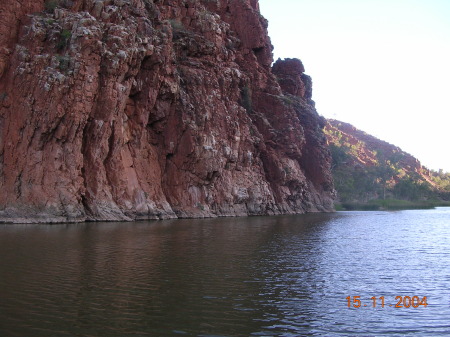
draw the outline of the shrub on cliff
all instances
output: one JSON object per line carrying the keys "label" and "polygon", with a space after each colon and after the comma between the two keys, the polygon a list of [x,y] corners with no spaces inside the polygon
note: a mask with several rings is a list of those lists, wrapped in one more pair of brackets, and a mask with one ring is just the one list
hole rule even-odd
{"label": "shrub on cliff", "polygon": [[69,43],[70,40],[72,35],[71,31],[67,30],[63,30],[60,32],[60,36],[56,46],[59,51],[66,48]]}
{"label": "shrub on cliff", "polygon": [[68,8],[72,7],[73,3],[73,1],[69,0],[46,0],[44,4],[44,10],[49,13],[53,13],[56,8],[59,7]]}
{"label": "shrub on cliff", "polygon": [[241,105],[245,108],[248,113],[251,113],[252,111],[252,97],[251,99],[252,94],[251,89],[249,86],[246,86],[241,89]]}

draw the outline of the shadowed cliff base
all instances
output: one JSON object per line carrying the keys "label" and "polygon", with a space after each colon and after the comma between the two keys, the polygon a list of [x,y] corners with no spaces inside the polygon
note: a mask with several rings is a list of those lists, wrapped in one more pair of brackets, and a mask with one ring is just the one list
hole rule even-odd
{"label": "shadowed cliff base", "polygon": [[331,159],[322,129],[326,122],[316,113],[311,96],[312,85],[299,60],[292,59],[276,61],[272,72],[272,47],[267,32],[267,22],[259,13],[258,0],[235,1],[185,0],[160,1],[144,0],[4,1],[0,4],[3,19],[0,25],[0,219],[5,222],[52,222],[107,221],[196,217],[290,214],[333,210],[334,189],[330,171]]}

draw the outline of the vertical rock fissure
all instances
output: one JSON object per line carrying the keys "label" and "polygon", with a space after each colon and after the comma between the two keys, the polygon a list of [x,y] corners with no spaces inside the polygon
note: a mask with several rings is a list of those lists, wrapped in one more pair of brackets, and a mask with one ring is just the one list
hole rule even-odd
{"label": "vertical rock fissure", "polygon": [[87,132],[89,121],[87,121],[81,133],[82,135],[82,141],[81,152],[83,164],[80,171],[81,175],[83,190],[81,193],[81,200],[83,208],[88,220],[93,219],[94,215],[91,207],[90,206],[89,194],[90,194],[88,185],[87,180],[86,167],[87,155],[88,157],[87,150],[87,145],[86,145],[88,141]]}

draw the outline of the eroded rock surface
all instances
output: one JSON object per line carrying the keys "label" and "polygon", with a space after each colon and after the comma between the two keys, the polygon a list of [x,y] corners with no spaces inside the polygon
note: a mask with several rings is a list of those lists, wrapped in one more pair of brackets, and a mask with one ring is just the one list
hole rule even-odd
{"label": "eroded rock surface", "polygon": [[325,121],[316,113],[311,100],[311,82],[295,60],[277,61],[273,72],[280,75],[280,84],[272,72],[272,47],[267,32],[267,21],[259,14],[258,0],[46,0],[3,0],[0,5],[0,166],[0,222],[52,222],[98,220],[119,220],[297,213],[332,210],[334,192],[330,170],[330,157],[322,130]]}

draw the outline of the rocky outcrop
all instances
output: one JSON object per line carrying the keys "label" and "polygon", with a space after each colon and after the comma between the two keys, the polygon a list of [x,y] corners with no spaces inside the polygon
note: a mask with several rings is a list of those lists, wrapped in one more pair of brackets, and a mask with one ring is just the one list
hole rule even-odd
{"label": "rocky outcrop", "polygon": [[304,73],[305,69],[302,62],[298,59],[286,59],[282,61],[279,58],[273,67],[273,72],[276,76],[281,88],[284,93],[300,97],[304,99],[309,104],[314,106],[316,104],[312,100],[312,78]]}
{"label": "rocky outcrop", "polygon": [[[292,83],[301,89],[292,91],[281,80],[281,88],[271,70],[272,48],[267,32],[267,21],[260,15],[257,0],[227,1],[201,0],[2,0],[0,9],[0,222],[52,222],[98,220],[120,220],[297,213],[332,210],[334,191],[330,171],[330,158],[322,130],[325,121],[317,115],[310,99],[311,84],[301,68],[292,74]],[[278,68],[300,61],[286,60],[275,63]],[[280,70],[284,78],[290,74]]]}

